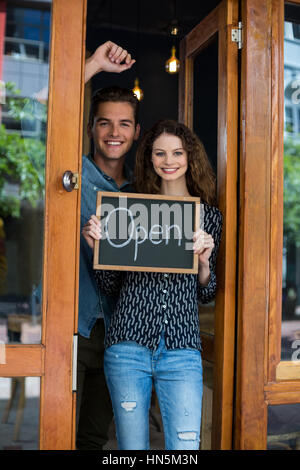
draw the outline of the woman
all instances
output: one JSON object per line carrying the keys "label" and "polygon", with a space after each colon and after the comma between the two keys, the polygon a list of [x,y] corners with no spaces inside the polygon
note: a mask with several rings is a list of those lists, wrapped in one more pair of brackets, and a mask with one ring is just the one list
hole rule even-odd
{"label": "woman", "polygon": [[[220,211],[211,205],[214,201],[215,191],[215,178],[202,143],[185,125],[169,120],[162,120],[155,124],[143,137],[137,151],[135,171],[135,185],[138,192],[159,194],[169,196],[199,196],[204,209],[204,230],[198,230],[194,235],[194,251],[199,257],[199,274],[186,274],[138,272],[95,271],[97,282],[107,295],[119,295],[117,306],[112,316],[105,340],[104,368],[114,410],[117,437],[119,449],[149,449],[149,412],[153,382],[158,399],[164,428],[165,448],[169,450],[194,450],[199,448],[203,383],[198,313],[198,300],[205,304],[213,299],[216,289],[215,265],[221,235],[222,219]],[[100,221],[93,215],[83,229],[83,235],[92,248],[96,239],[101,239]]]}

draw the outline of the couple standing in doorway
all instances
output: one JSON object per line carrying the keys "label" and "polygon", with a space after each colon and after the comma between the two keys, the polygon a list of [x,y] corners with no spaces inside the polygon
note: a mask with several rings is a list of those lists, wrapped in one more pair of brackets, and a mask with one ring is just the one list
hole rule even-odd
{"label": "couple standing in doorway", "polygon": [[[169,450],[195,450],[199,449],[203,381],[198,304],[210,302],[215,297],[216,287],[215,268],[222,227],[222,215],[215,205],[215,177],[202,143],[184,124],[168,119],[157,121],[139,140],[133,173],[126,165],[125,158],[133,143],[140,138],[139,102],[132,91],[118,87],[97,90],[92,97],[87,133],[93,142],[93,154],[82,158],[80,276],[79,289],[77,427],[76,449],[102,449],[108,440],[108,429],[114,416],[118,449],[134,450],[149,449],[149,413],[153,385],[158,399],[164,430],[165,448]],[[198,256],[199,274],[169,274],[142,272],[93,270],[93,243],[101,238],[100,222],[95,215],[97,194],[99,190],[119,192],[137,192],[170,196],[198,196],[204,209],[204,228],[194,233],[194,251]],[[130,68],[135,62],[123,48],[109,41],[99,47],[86,63],[85,74],[86,82],[98,72],[122,72]],[[147,301],[142,303],[139,294],[140,285],[145,286],[143,294]],[[130,327],[138,322],[144,327],[139,329]],[[178,302],[176,292],[182,292],[182,301]]]}

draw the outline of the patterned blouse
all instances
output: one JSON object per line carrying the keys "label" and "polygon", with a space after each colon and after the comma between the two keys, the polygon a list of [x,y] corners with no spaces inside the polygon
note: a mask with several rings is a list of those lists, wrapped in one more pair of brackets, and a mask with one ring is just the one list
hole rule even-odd
{"label": "patterned blouse", "polygon": [[105,348],[122,341],[133,341],[152,350],[156,349],[160,341],[161,333],[164,332],[166,349],[188,348],[201,350],[198,310],[198,302],[207,303],[213,300],[216,290],[216,278],[215,271],[217,255],[220,242],[222,227],[222,216],[220,210],[203,202],[204,208],[204,231],[212,235],[215,245],[209,260],[210,268],[210,280],[206,286],[201,286],[198,281],[198,274],[192,274],[104,270],[95,270],[95,278],[100,288],[107,295],[119,297],[115,310],[112,315],[105,340]]}

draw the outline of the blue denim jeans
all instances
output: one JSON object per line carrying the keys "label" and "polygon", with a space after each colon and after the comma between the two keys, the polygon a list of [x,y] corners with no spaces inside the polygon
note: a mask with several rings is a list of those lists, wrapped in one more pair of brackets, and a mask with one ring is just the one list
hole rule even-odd
{"label": "blue denim jeans", "polygon": [[158,349],[153,351],[132,341],[123,342],[113,345],[106,349],[104,356],[104,369],[113,407],[118,445],[119,450],[149,450],[149,411],[151,402],[152,383],[154,385],[160,408],[163,423],[165,440],[165,450],[199,450],[202,398],[203,386],[201,351],[190,349],[184,349],[166,350],[163,336],[162,337]]}

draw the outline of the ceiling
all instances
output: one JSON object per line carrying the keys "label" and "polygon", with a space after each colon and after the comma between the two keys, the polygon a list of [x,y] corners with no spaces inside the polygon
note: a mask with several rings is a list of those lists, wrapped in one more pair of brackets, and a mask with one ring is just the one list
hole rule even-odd
{"label": "ceiling", "polygon": [[177,19],[179,26],[179,39],[185,35],[221,1],[219,0],[206,0],[202,1],[188,0],[128,0],[127,2],[123,0],[88,0],[87,24],[92,27],[97,28],[109,28],[144,33],[164,35],[170,35],[170,28],[173,21]]}

